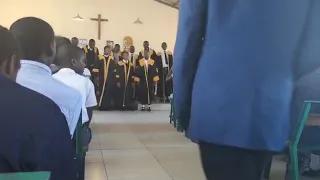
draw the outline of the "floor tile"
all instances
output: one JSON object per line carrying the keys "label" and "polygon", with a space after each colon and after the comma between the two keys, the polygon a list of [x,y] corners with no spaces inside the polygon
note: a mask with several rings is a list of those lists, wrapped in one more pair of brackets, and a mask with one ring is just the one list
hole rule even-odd
{"label": "floor tile", "polygon": [[159,161],[176,161],[174,160],[181,161],[186,161],[190,160],[199,162],[200,160],[199,152],[197,147],[184,147],[174,148],[168,147],[170,148],[148,148],[152,155]]}
{"label": "floor tile", "polygon": [[201,166],[200,162],[194,160],[194,161],[187,160],[189,161],[183,160],[173,160],[169,161],[161,161],[160,163],[169,174],[174,180],[205,180],[205,177],[201,168]]}
{"label": "floor tile", "polygon": [[108,180],[107,177],[106,170],[104,165],[101,161],[101,163],[95,163],[87,162],[86,165],[85,179],[88,180]]}
{"label": "floor tile", "polygon": [[86,157],[85,156],[86,163],[101,163],[105,162],[103,160],[102,152],[99,150],[89,150],[91,151],[87,152]]}
{"label": "floor tile", "polygon": [[105,150],[108,149],[112,150],[113,149],[128,149],[143,148],[145,147],[143,143],[137,138],[135,134],[131,133],[104,133],[98,135],[101,149]]}
{"label": "floor tile", "polygon": [[144,143],[146,147],[150,148],[155,147],[190,147],[194,146],[194,144],[180,133],[173,130],[172,132],[167,132],[139,133],[136,134],[140,140]]}

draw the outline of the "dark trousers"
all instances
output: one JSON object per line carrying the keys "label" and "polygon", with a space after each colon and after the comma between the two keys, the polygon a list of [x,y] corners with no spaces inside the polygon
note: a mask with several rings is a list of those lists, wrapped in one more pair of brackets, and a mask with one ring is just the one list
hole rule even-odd
{"label": "dark trousers", "polygon": [[208,143],[200,142],[199,145],[202,163],[204,172],[208,180],[260,180],[268,157],[269,157],[269,152],[265,151],[258,151],[238,148],[229,146],[225,146]]}

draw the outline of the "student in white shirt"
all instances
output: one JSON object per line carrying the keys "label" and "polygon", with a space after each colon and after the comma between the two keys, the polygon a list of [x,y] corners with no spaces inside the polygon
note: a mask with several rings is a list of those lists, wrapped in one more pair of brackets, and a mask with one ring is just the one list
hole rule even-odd
{"label": "student in white shirt", "polygon": [[95,95],[94,86],[90,79],[86,78],[87,77],[82,76],[86,63],[86,57],[83,51],[78,47],[68,44],[70,45],[64,45],[59,48],[56,59],[56,64],[61,68],[58,72],[53,75],[54,78],[71,87],[72,87],[80,92],[82,96],[82,116],[83,123],[89,125],[92,118],[93,109],[97,104],[96,96]]}

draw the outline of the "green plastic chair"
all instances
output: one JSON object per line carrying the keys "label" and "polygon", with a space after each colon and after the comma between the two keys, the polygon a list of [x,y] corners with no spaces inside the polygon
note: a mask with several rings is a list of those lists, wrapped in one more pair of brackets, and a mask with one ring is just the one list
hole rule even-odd
{"label": "green plastic chair", "polygon": [[50,172],[24,172],[22,173],[8,173],[0,174],[0,180],[49,180],[50,178]]}
{"label": "green plastic chair", "polygon": [[316,146],[305,146],[299,145],[299,141],[301,137],[303,130],[306,125],[310,112],[310,110],[312,106],[312,104],[320,104],[320,101],[305,101],[302,108],[297,124],[295,128],[294,134],[291,140],[288,141],[287,144],[289,148],[290,152],[291,164],[291,179],[294,180],[298,180],[300,179],[300,175],[298,161],[298,151],[305,151],[310,152],[318,150],[320,150],[320,144]]}
{"label": "green plastic chair", "polygon": [[176,127],[176,123],[177,123],[174,116],[174,97],[173,97],[171,98],[170,99],[170,107],[171,105],[170,110],[170,114],[169,119],[170,117],[170,122],[171,124],[174,123],[174,127]]}

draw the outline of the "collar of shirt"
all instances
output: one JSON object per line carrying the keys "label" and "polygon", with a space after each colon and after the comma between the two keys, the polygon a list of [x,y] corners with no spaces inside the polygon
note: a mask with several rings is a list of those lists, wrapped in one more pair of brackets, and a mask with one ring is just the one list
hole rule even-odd
{"label": "collar of shirt", "polygon": [[88,50],[92,51],[93,50],[90,46],[86,46],[88,47]]}
{"label": "collar of shirt", "polygon": [[21,68],[28,68],[32,69],[33,68],[39,70],[41,69],[43,72],[49,73],[47,74],[51,76],[52,72],[50,68],[46,65],[42,63],[30,60],[22,60],[20,61],[21,65]]}
{"label": "collar of shirt", "polygon": [[121,60],[126,64],[128,64],[128,60],[123,60],[125,59]]}
{"label": "collar of shirt", "polygon": [[71,74],[75,74],[77,73],[73,70],[69,68],[63,68],[59,70],[59,73]]}
{"label": "collar of shirt", "polygon": [[105,54],[103,55],[107,58],[110,56]]}

